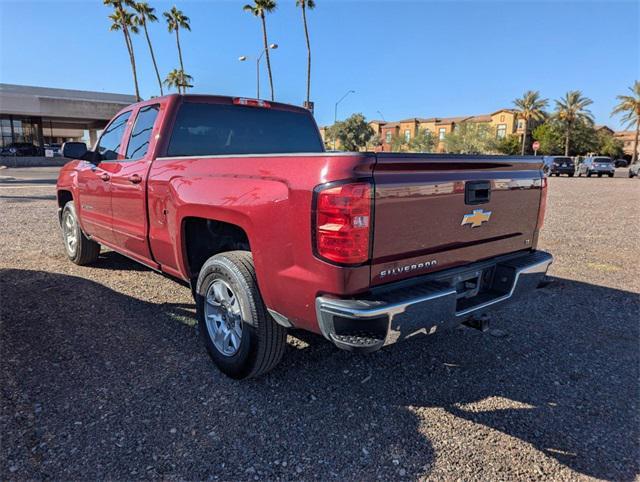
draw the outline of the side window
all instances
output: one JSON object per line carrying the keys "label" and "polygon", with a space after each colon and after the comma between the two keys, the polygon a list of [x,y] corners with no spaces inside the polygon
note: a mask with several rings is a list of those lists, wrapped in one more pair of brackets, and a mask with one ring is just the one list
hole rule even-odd
{"label": "side window", "polygon": [[160,104],[154,104],[140,109],[137,115],[136,119],[127,148],[126,159],[135,160],[143,158],[146,154],[149,146],[154,125],[160,108]]}
{"label": "side window", "polygon": [[108,161],[117,160],[119,151],[128,120],[131,113],[130,111],[122,114],[114,119],[108,127],[103,133],[98,145],[98,149],[99,159]]}

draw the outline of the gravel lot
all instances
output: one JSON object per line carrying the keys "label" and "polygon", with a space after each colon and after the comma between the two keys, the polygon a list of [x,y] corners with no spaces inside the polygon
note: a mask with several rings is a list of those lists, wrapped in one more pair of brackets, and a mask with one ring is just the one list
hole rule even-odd
{"label": "gravel lot", "polygon": [[282,479],[603,479],[632,480],[640,477],[640,245],[640,181],[621,178],[551,178],[547,220],[540,246],[556,255],[549,285],[533,294],[525,304],[506,308],[494,316],[491,331],[484,333],[464,328],[416,339],[366,356],[339,351],[317,336],[291,335],[285,360],[275,371],[258,380],[237,383],[221,375],[210,362],[196,332],[189,289],[111,252],[104,252],[95,267],[79,268],[65,259],[57,225],[52,170],[13,173],[8,169],[0,171],[0,270],[1,310],[0,341],[0,479]]}

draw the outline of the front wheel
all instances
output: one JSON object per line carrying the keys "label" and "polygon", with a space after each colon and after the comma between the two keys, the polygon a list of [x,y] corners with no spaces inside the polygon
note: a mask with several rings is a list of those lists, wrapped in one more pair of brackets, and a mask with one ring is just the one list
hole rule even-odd
{"label": "front wheel", "polygon": [[65,250],[68,257],[73,263],[80,265],[87,265],[92,263],[98,258],[100,251],[100,245],[96,242],[86,237],[81,228],[75,211],[75,207],[73,201],[68,201],[64,207],[61,218],[61,226]]}
{"label": "front wheel", "polygon": [[570,177],[574,177],[574,173],[568,173],[569,178]]}
{"label": "front wheel", "polygon": [[232,251],[216,255],[208,259],[201,269],[196,286],[196,311],[200,332],[209,354],[220,370],[231,378],[240,379],[256,377],[271,370],[282,358],[286,345],[286,329],[276,323],[266,310],[257,283],[254,265],[251,253],[247,251]]}
{"label": "front wheel", "polygon": [[607,175],[611,178],[615,177],[614,176],[614,174],[612,173]]}

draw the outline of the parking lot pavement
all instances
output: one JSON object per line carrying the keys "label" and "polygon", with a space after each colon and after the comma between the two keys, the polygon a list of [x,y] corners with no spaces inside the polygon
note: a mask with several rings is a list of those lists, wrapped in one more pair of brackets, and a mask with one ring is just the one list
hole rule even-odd
{"label": "parking lot pavement", "polygon": [[211,364],[197,336],[189,289],[111,252],[104,252],[95,266],[80,268],[65,260],[56,221],[53,184],[0,185],[0,300],[1,314],[0,337],[0,479],[261,479],[589,479],[633,480],[639,476],[640,432],[640,299],[639,230],[640,180],[619,179],[551,178],[548,214],[540,245],[557,257],[550,271],[552,283],[534,293],[525,303],[503,309],[493,317],[489,333],[464,328],[415,339],[368,356],[339,351],[317,336],[291,335],[285,360],[271,373],[255,381],[237,382],[224,377]]}

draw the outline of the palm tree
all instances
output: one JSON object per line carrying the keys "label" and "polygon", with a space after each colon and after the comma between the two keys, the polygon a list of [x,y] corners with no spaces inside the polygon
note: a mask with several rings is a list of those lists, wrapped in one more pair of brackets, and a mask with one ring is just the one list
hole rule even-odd
{"label": "palm tree", "polygon": [[308,55],[307,56],[307,83],[306,104],[309,108],[310,96],[310,89],[311,67],[311,51],[310,42],[307,23],[306,12],[307,7],[310,10],[315,8],[315,4],[314,0],[296,0],[296,5],[301,7],[307,48]]}
{"label": "palm tree", "polygon": [[274,91],[268,44],[265,15],[266,13],[270,13],[276,9],[276,4],[275,0],[253,0],[254,4],[248,4],[243,7],[243,10],[251,13],[255,16],[261,19],[263,33],[264,51],[265,52],[269,78],[271,93],[271,100],[274,101]]}
{"label": "palm tree", "polygon": [[185,16],[182,11],[178,10],[176,6],[173,6],[171,10],[163,13],[168,25],[168,29],[170,33],[175,31],[180,65],[180,71],[184,73],[184,68],[182,55],[179,36],[179,30],[182,28],[191,31],[189,17]]}
{"label": "palm tree", "polygon": [[167,76],[164,82],[169,88],[176,87],[179,93],[185,93],[187,87],[192,87],[190,84],[193,79],[193,77],[187,74],[183,71],[178,69],[172,69]]}
{"label": "palm tree", "polygon": [[160,94],[163,95],[163,87],[157,64],[147,28],[147,22],[155,22],[158,20],[156,15],[154,14],[155,8],[149,6],[149,4],[145,2],[134,3],[133,7],[137,14],[133,19],[136,26],[141,25],[143,28],[156,74],[160,90]]}
{"label": "palm tree", "polygon": [[592,100],[582,95],[581,91],[569,91],[560,100],[555,100],[556,108],[554,115],[564,126],[565,130],[565,156],[569,156],[569,150],[572,131],[573,127],[579,123],[584,123],[589,125],[593,125],[593,115],[586,107],[592,104]]}
{"label": "palm tree", "polygon": [[522,97],[513,101],[513,103],[519,116],[525,120],[525,126],[522,141],[521,155],[525,155],[527,137],[531,120],[538,121],[543,119],[545,115],[544,108],[548,105],[548,100],[540,98],[540,95],[538,91],[526,91]]}
{"label": "palm tree", "polygon": [[638,146],[640,131],[640,81],[635,81],[632,87],[628,87],[632,95],[619,95],[616,97],[619,101],[612,111],[612,115],[620,114],[624,113],[622,120],[628,127],[633,127],[635,123],[635,134],[631,164],[632,164],[638,161]]}
{"label": "palm tree", "polygon": [[135,91],[137,101],[141,100],[139,93],[137,74],[134,51],[131,39],[130,32],[134,33],[138,33],[138,29],[133,22],[133,14],[127,11],[124,7],[133,5],[133,0],[103,0],[103,5],[114,7],[114,12],[108,17],[112,20],[112,24],[109,30],[116,31],[122,30],[130,59],[134,79]]}

